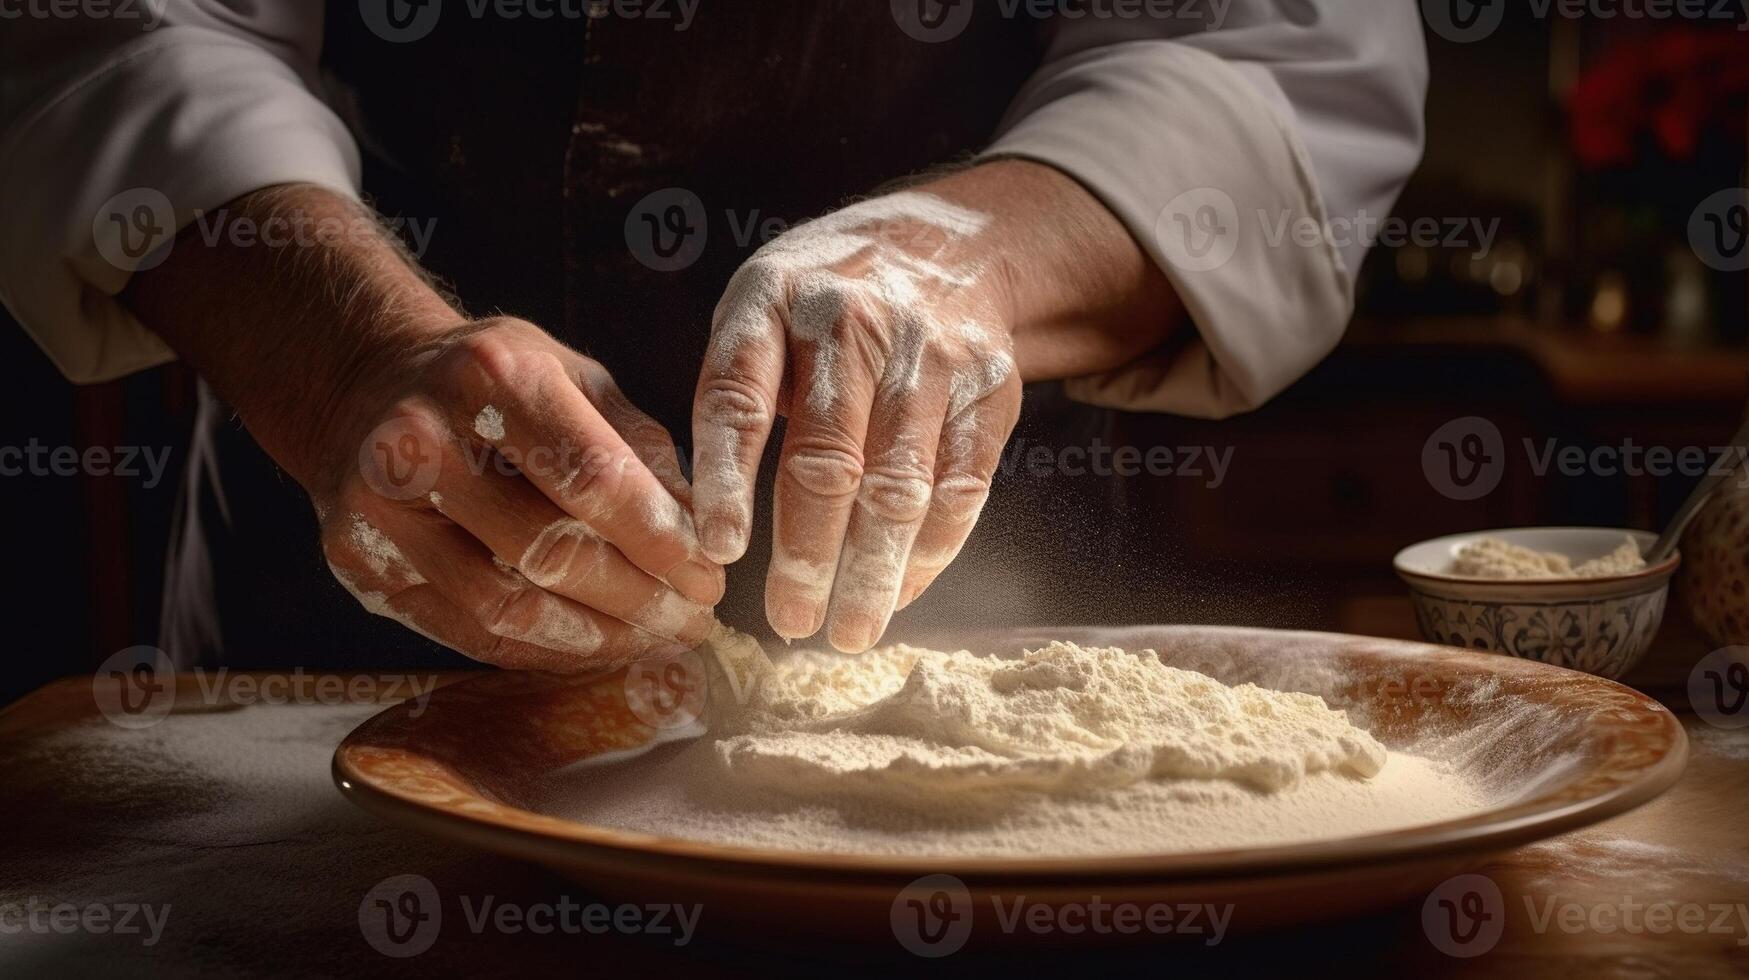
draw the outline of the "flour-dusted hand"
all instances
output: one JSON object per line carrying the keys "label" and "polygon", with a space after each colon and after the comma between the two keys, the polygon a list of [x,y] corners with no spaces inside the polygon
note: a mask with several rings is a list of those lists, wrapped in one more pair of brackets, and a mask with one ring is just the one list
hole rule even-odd
{"label": "flour-dusted hand", "polygon": [[894,612],[922,593],[957,555],[984,507],[1003,447],[1019,416],[1022,382],[1110,371],[1161,345],[1185,319],[1172,288],[1122,224],[1082,186],[1058,170],[1021,160],[997,160],[941,177],[914,189],[872,199],[799,226],[762,248],[733,276],[717,308],[694,404],[694,506],[703,552],[719,564],[737,560],[747,548],[759,462],[778,413],[789,418],[775,481],[773,550],[766,590],[767,615],[776,631],[789,639],[812,635],[825,625],[832,645],[845,652],[864,652],[880,638]]}
{"label": "flour-dusted hand", "polygon": [[795,228],[760,250],[734,275],[715,313],[712,339],[699,380],[694,409],[696,511],[705,553],[717,562],[733,562],[746,550],[752,517],[754,478],[777,412],[789,418],[775,486],[773,553],[767,585],[767,615],[780,636],[807,637],[828,624],[828,641],[846,653],[866,650],[882,635],[893,612],[920,594],[957,554],[982,510],[1001,450],[1018,417],[1021,396],[1003,280],[1009,268],[988,237],[988,215],[929,193],[909,191],[867,201]]}
{"label": "flour-dusted hand", "polygon": [[333,457],[338,479],[307,482],[322,517],[324,550],[337,577],[368,607],[481,660],[505,666],[568,671],[594,669],[696,644],[708,633],[723,586],[721,568],[702,557],[688,507],[691,500],[667,432],[627,401],[601,365],[566,348],[529,323],[504,319],[463,325],[446,337],[397,359],[350,389],[354,402],[378,401],[384,408],[360,413],[356,432],[328,441],[360,448],[352,458]]}
{"label": "flour-dusted hand", "polygon": [[362,206],[325,188],[294,184],[257,190],[234,200],[220,214],[255,229],[286,225],[356,229],[330,242],[294,247],[254,247],[221,227],[210,245],[191,224],[163,265],[133,277],[123,300],[208,380],[264,450],[310,494],[319,516],[322,548],[335,575],[366,607],[479,660],[509,667],[585,672],[689,648],[708,635],[724,582],[722,568],[703,557],[674,443],[663,428],[629,402],[602,365],[568,348],[531,323],[510,318],[469,319],[442,297]]}

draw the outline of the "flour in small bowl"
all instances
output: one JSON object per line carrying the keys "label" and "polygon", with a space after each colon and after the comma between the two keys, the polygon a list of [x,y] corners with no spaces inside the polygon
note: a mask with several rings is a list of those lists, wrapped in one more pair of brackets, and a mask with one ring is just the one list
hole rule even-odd
{"label": "flour in small bowl", "polygon": [[1630,537],[1608,555],[1574,565],[1569,557],[1558,553],[1542,552],[1494,538],[1484,538],[1463,545],[1458,551],[1447,573],[1460,577],[1503,580],[1570,579],[1598,578],[1631,574],[1646,567],[1637,543]]}
{"label": "flour in small bowl", "polygon": [[1433,822],[1480,809],[1481,791],[1430,761],[1389,749],[1315,695],[1224,683],[1196,672],[1169,667],[1157,654],[1054,642],[1014,660],[896,645],[855,656],[800,651],[780,658],[753,686],[745,704],[716,705],[710,736],[560,782],[543,808],[586,822],[669,837],[797,851],[902,855],[1076,855],[1168,852],[1265,845],[1352,835]]}

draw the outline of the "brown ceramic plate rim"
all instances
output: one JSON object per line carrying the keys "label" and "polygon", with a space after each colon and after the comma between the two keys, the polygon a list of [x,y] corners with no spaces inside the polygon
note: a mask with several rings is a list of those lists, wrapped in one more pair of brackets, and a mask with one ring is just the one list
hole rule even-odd
{"label": "brown ceramic plate rim", "polygon": [[[592,862],[789,880],[820,877],[841,883],[854,876],[882,882],[950,871],[961,878],[982,881],[1111,879],[1184,880],[1266,878],[1356,864],[1376,864],[1499,851],[1619,815],[1648,802],[1675,783],[1686,766],[1687,737],[1677,717],[1660,705],[1654,714],[1671,748],[1652,764],[1635,770],[1635,778],[1584,799],[1562,803],[1535,798],[1458,819],[1391,832],[1271,847],[1184,853],[1129,854],[1106,857],[1009,858],[1005,857],[904,857],[768,850],[649,835],[566,821],[513,807],[520,819],[513,820],[445,808],[392,791],[357,769],[348,753],[366,743],[373,729],[391,723],[406,704],[386,708],[360,725],[343,740],[332,759],[332,776],[341,794],[363,809],[435,835],[542,862],[576,865],[588,857]],[[1566,678],[1569,683],[1601,685],[1644,699],[1644,695],[1608,679],[1543,663],[1443,647],[1427,648],[1485,668],[1490,660],[1504,659],[1519,670]],[[1374,640],[1328,633],[1233,629],[1233,633],[1257,632],[1281,638],[1297,636]],[[1040,627],[1015,633],[1073,632],[1077,627]],[[1428,646],[1407,641],[1377,640],[1402,647]]]}

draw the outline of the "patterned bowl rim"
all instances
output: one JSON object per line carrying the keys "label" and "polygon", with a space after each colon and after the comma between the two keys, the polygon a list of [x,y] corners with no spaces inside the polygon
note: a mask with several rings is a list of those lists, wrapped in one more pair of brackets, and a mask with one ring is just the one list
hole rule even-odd
{"label": "patterned bowl rim", "polygon": [[[1521,531],[1612,532],[1642,538],[1650,533],[1635,529],[1580,526],[1531,526],[1491,529],[1445,535],[1416,542],[1401,549],[1393,556],[1392,565],[1398,575],[1411,584],[1448,585],[1499,591],[1503,593],[1522,591],[1527,597],[1559,589],[1594,590],[1611,596],[1637,594],[1620,590],[1623,585],[1633,582],[1646,582],[1646,592],[1665,585],[1681,563],[1681,551],[1675,551],[1664,561],[1627,574],[1584,578],[1527,579],[1486,579],[1429,572],[1405,565],[1405,555],[1417,549]],[[1494,601],[1511,602],[1511,598],[1502,598]]]}

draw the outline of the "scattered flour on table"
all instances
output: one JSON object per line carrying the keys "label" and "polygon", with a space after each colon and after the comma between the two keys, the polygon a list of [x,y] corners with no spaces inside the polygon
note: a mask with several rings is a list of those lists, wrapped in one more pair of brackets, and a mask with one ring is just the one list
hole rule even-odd
{"label": "scattered flour on table", "polygon": [[1448,574],[1472,578],[1517,580],[1525,579],[1595,578],[1629,574],[1646,567],[1638,546],[1630,537],[1611,553],[1575,566],[1567,556],[1556,553],[1538,551],[1493,538],[1484,538],[1459,548]]}
{"label": "scattered flour on table", "polygon": [[1390,750],[1315,695],[1224,684],[1199,673],[1168,667],[1152,650],[1135,653],[1057,642],[1011,660],[893,645],[854,657],[803,651],[786,656],[754,686],[745,705],[725,707],[716,696],[712,737],[659,750],[634,763],[596,768],[555,781],[546,806],[574,819],[667,836],[800,851],[915,855],[1136,853],[1248,846],[1344,836],[1441,820],[1480,808],[1482,792],[1428,760]]}

